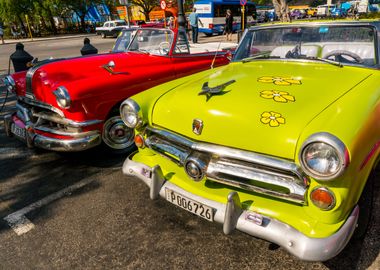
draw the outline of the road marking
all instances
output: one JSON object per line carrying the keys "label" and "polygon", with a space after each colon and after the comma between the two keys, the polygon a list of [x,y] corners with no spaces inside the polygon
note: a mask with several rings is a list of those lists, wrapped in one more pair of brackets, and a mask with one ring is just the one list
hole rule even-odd
{"label": "road marking", "polygon": [[26,214],[30,212],[48,204],[56,200],[57,200],[66,195],[70,195],[74,191],[87,185],[94,181],[94,179],[85,179],[50,195],[21,209],[3,218],[18,236],[26,233],[36,227],[30,220],[25,217]]}

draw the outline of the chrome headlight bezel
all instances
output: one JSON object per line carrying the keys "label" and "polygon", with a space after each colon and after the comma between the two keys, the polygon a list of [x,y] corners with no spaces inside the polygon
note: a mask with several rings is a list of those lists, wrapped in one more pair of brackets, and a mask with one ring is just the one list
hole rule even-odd
{"label": "chrome headlight bezel", "polygon": [[[299,153],[299,159],[301,167],[306,174],[314,178],[314,179],[327,181],[332,180],[342,175],[350,162],[347,148],[343,142],[335,136],[329,133],[325,132],[317,133],[310,136],[303,144]],[[328,147],[334,151],[339,161],[339,163],[335,171],[330,173],[323,173],[316,170],[316,169],[309,166],[306,160],[306,155],[311,146],[316,144],[320,144],[324,147]]]}
{"label": "chrome headlight bezel", "polygon": [[71,105],[71,98],[68,91],[66,87],[62,86],[59,86],[53,93],[56,97],[56,99],[58,106],[64,109],[69,109]]}
{"label": "chrome headlight bezel", "polygon": [[[135,129],[141,127],[143,123],[143,117],[141,109],[139,105],[132,99],[126,99],[120,106],[120,114],[121,118],[127,127]],[[131,116],[134,117],[134,121],[129,121],[131,120]]]}
{"label": "chrome headlight bezel", "polygon": [[3,82],[6,87],[7,91],[10,93],[15,93],[16,88],[16,84],[15,81],[11,75],[7,75],[7,76],[3,78]]}

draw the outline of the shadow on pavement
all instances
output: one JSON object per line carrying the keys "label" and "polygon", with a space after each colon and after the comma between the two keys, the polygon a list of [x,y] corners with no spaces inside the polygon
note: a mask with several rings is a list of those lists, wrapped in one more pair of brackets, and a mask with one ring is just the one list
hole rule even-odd
{"label": "shadow on pavement", "polygon": [[372,217],[366,234],[364,239],[352,239],[343,251],[336,257],[324,263],[330,270],[347,269],[370,269],[376,270],[380,269],[380,263],[375,260],[379,257],[380,247],[380,181],[375,181],[374,188],[374,194],[372,212]]}

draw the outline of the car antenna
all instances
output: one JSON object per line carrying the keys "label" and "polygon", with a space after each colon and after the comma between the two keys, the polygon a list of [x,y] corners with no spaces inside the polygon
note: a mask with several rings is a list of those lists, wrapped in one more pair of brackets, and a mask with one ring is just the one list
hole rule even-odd
{"label": "car antenna", "polygon": [[214,66],[214,63],[216,59],[218,52],[219,49],[222,41],[220,41],[217,48],[213,59],[210,67],[212,70]]}

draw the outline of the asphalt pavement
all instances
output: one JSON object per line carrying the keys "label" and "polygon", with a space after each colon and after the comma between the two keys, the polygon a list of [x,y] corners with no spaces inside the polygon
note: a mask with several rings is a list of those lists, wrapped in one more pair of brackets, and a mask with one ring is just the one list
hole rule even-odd
{"label": "asphalt pavement", "polygon": [[[287,269],[365,269],[376,270],[380,269],[380,181],[376,182],[375,190],[374,215],[365,239],[351,242],[339,256],[326,262],[302,262],[275,245],[252,237],[237,231],[228,236],[223,234],[221,225],[209,222],[191,214],[161,199],[155,201],[149,200],[149,190],[140,180],[122,175],[121,167],[126,156],[110,156],[97,149],[79,153],[58,153],[35,149],[29,149],[21,142],[5,136],[2,120],[4,114],[11,112],[15,109],[15,96],[9,96],[4,109],[0,113],[0,269]],[[0,86],[0,109],[5,97],[4,87]],[[44,48],[57,41],[45,41]]]}

